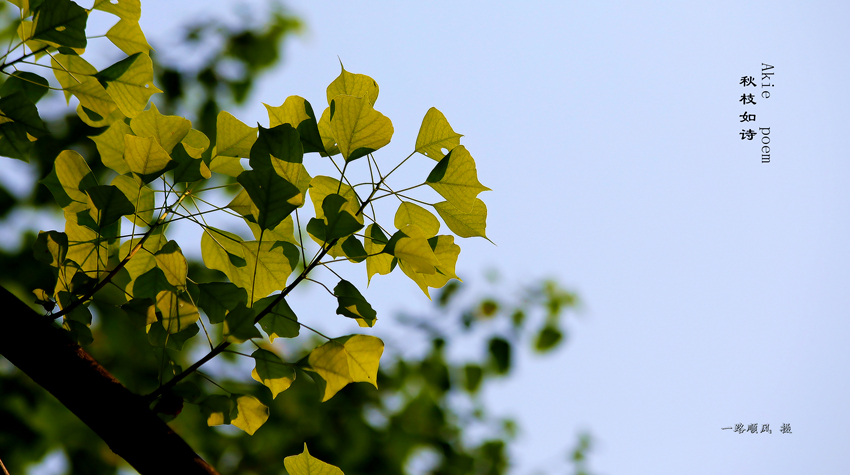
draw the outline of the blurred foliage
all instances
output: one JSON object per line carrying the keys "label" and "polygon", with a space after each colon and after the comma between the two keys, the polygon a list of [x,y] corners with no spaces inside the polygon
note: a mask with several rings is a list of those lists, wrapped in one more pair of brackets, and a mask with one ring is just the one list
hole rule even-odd
{"label": "blurred foliage", "polygon": [[[436,297],[430,315],[402,316],[398,320],[411,329],[408,337],[426,342],[427,350],[420,356],[385,355],[378,377],[378,391],[367,385],[350,385],[324,404],[306,372],[299,375],[291,388],[273,400],[263,386],[198,373],[176,387],[171,395],[159,400],[154,409],[204,457],[223,474],[283,474],[282,457],[301,452],[305,441],[314,455],[344,469],[345,474],[397,474],[414,472],[440,474],[500,474],[509,472],[510,444],[516,435],[516,424],[490,414],[480,398],[490,380],[510,375],[518,352],[525,346],[544,353],[557,349],[567,338],[562,316],[577,305],[576,297],[550,280],[524,290],[515,300],[506,299],[504,289],[493,283],[493,297],[477,298],[465,294],[465,285],[452,281]],[[215,119],[222,107],[241,104],[248,98],[259,75],[281,61],[283,42],[301,29],[300,21],[278,7],[262,28],[234,28],[216,20],[190,26],[183,34],[186,45],[212,44],[214,49],[191,70],[153,55],[157,84],[164,92],[157,100],[163,113],[184,114],[213,141],[215,137]],[[29,378],[0,358],[0,457],[12,474],[25,473],[25,468],[58,449],[64,451],[73,474],[113,474],[127,467],[91,430]],[[127,314],[115,307],[97,306],[94,342],[86,349],[132,391],[146,394],[161,373],[163,348],[153,347]],[[195,396],[214,385],[258,398],[271,409],[269,421],[252,437],[240,431],[209,427]],[[36,142],[29,161],[38,179],[48,175],[56,156],[65,149],[78,150],[98,177],[107,172],[90,137],[103,131],[86,125],[69,109],[69,114],[47,124],[52,133]],[[36,236],[29,233],[18,250],[0,249],[0,285],[13,289],[49,288],[52,278],[49,267],[32,265],[31,248]],[[16,210],[53,213],[56,205],[47,188],[33,184],[33,191],[18,197],[0,185],[0,220]],[[590,439],[582,438],[571,457],[582,474]],[[478,347],[477,357],[453,358],[448,353],[461,345],[467,351]],[[15,34],[13,22],[0,22],[0,39],[7,40]],[[222,366],[244,364],[245,357],[225,352]],[[169,353],[172,364],[187,366],[186,351]],[[10,8],[0,2],[0,15],[9,20]],[[204,266],[193,266],[192,272],[199,276]],[[407,345],[389,340],[387,347]],[[476,438],[465,435],[472,432],[487,434]]]}

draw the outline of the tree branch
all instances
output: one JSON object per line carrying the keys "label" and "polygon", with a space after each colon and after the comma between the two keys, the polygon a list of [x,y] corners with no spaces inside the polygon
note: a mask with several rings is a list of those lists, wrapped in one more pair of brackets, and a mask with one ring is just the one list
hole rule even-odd
{"label": "tree branch", "polygon": [[132,393],[84,350],[69,339],[65,333],[35,312],[4,288],[0,287],[0,350],[0,354],[48,391],[100,436],[114,453],[122,457],[141,474],[179,473],[184,474],[217,474],[216,470],[194,452],[181,437],[148,408],[140,396]]}

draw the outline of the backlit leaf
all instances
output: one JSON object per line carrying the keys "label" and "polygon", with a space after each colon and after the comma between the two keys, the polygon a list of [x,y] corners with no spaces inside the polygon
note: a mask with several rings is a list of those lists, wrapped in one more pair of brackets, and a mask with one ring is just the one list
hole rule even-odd
{"label": "backlit leaf", "polygon": [[453,232],[460,237],[473,237],[477,236],[487,238],[485,233],[487,210],[484,202],[476,198],[473,203],[473,206],[467,211],[460,210],[448,201],[442,202],[433,205],[449,228]]}
{"label": "backlit leaf", "polygon": [[111,184],[119,188],[135,209],[135,216],[129,217],[134,222],[136,226],[150,226],[153,222],[153,216],[155,204],[154,191],[146,185],[136,176],[120,175],[115,177]]}
{"label": "backlit leaf", "polygon": [[366,98],[372,106],[374,105],[379,94],[379,86],[372,78],[366,75],[350,73],[341,66],[341,73],[327,88],[326,93],[328,104],[335,98],[340,95],[345,95]]}
{"label": "backlit leaf", "polygon": [[388,240],[387,238],[376,224],[370,224],[367,228],[365,233],[366,237],[364,240],[364,249],[368,256],[366,259],[367,269],[367,277],[369,281],[374,274],[386,275],[392,271],[392,266],[393,256],[382,252]]}
{"label": "backlit leaf", "polygon": [[325,150],[323,144],[319,131],[316,117],[310,104],[303,98],[299,96],[289,96],[280,107],[274,107],[264,104],[268,112],[270,121],[270,127],[274,128],[275,126],[287,123],[293,126],[298,131],[303,148],[304,153],[317,152],[324,154]]}
{"label": "backlit leaf", "polygon": [[345,95],[335,96],[331,103],[330,128],[341,153],[347,162],[354,160],[373,152],[388,144],[392,137],[394,131],[391,120],[374,109],[371,103],[365,98]]}
{"label": "backlit leaf", "polygon": [[305,368],[319,375],[319,383],[323,390],[323,402],[328,400],[341,389],[351,382],[369,382],[377,388],[377,374],[380,357],[383,351],[383,342],[375,337],[364,335],[354,335],[334,339],[311,351],[307,361],[309,366]]}
{"label": "backlit leaf", "polygon": [[29,101],[35,104],[47,93],[49,84],[46,79],[34,73],[23,71],[15,71],[0,87],[0,97],[4,97],[19,91],[24,93]]}
{"label": "backlit leaf", "polygon": [[[59,154],[54,162],[54,168],[53,173],[41,182],[47,186],[60,206],[68,213],[73,214],[88,209],[88,197],[84,191],[97,185],[96,180],[90,169],[81,155],[74,151],[66,150]],[[55,176],[55,180],[50,178]]]}
{"label": "backlit leaf", "polygon": [[124,135],[125,147],[125,160],[130,170],[141,178],[146,184],[155,179],[174,165],[169,155],[155,139],[151,138],[139,137],[132,135]]}
{"label": "backlit leaf", "polygon": [[[439,162],[449,150],[450,151],[460,144],[460,138],[462,135],[454,132],[442,112],[433,107],[429,109],[424,118],[416,141],[415,150]],[[443,148],[447,151],[443,153]]]}
{"label": "backlit leaf", "polygon": [[202,154],[210,146],[210,140],[203,132],[191,128],[182,141],[185,150],[192,158],[201,158]]}
{"label": "backlit leaf", "polygon": [[167,242],[161,249],[156,252],[155,258],[158,266],[164,273],[170,285],[182,291],[186,290],[186,280],[188,272],[188,263],[176,242],[172,240]]}
{"label": "backlit leaf", "polygon": [[68,247],[68,239],[64,232],[52,231],[39,231],[38,235],[33,245],[33,252],[36,259],[53,267],[59,268],[65,260]]}
{"label": "backlit leaf", "polygon": [[216,146],[213,153],[214,156],[242,157],[245,158],[250,157],[250,152],[253,145],[257,138],[258,128],[248,126],[226,111],[221,111],[217,118],[217,125]]}
{"label": "backlit leaf", "polygon": [[397,229],[401,229],[410,224],[418,226],[424,233],[428,237],[435,236],[439,230],[440,224],[436,217],[432,213],[421,207],[410,202],[402,202],[397,211],[395,217],[394,224]]}
{"label": "backlit leaf", "polygon": [[138,22],[141,15],[141,5],[140,0],[95,0],[93,8],[99,10],[111,13],[124,20]]}
{"label": "backlit leaf", "polygon": [[88,137],[95,142],[103,164],[121,175],[127,174],[131,171],[124,159],[125,142],[124,136],[132,133],[131,127],[123,121],[116,121],[111,124],[108,129],[99,135]]}
{"label": "backlit leaf", "polygon": [[330,111],[330,107],[327,107],[324,111],[317,125],[322,143],[324,151],[319,153],[323,156],[332,156],[340,153],[340,151],[333,133],[330,123],[331,116]]}
{"label": "backlit leaf", "polygon": [[[144,53],[137,53],[127,59],[134,59],[124,72],[114,79],[102,79],[106,84],[106,91],[124,115],[131,118],[135,117],[144,110],[151,95],[162,91],[155,87],[153,83],[153,67],[150,57]],[[97,74],[102,75],[106,70]]]}
{"label": "backlit leaf", "polygon": [[200,316],[196,306],[186,299],[187,293],[180,294],[167,290],[163,290],[157,294],[156,301],[156,306],[162,315],[162,327],[169,333],[176,333],[185,329],[196,322]]}
{"label": "backlit leaf", "polygon": [[[270,229],[276,227],[280,222],[291,214],[303,201],[303,195],[293,184],[270,170],[251,170],[242,172],[236,179],[244,188],[259,212],[257,223],[262,229]],[[294,199],[294,203],[289,201]]]}
{"label": "backlit leaf", "polygon": [[252,353],[251,357],[255,359],[255,367],[252,372],[252,378],[269,388],[274,399],[279,393],[288,389],[296,377],[295,370],[289,365],[285,363],[275,354],[270,351],[262,349],[258,349]]}
{"label": "backlit leaf", "polygon": [[[299,335],[300,327],[296,316],[286,301],[283,299],[272,308],[270,312],[263,316],[259,322],[263,330],[268,334],[270,341],[274,341],[275,338],[293,338]],[[278,295],[272,295],[258,301],[253,305],[257,312],[262,311],[276,299]]]}
{"label": "backlit leaf", "polygon": [[458,145],[442,159],[428,176],[427,183],[450,203],[460,210],[469,211],[475,202],[476,197],[480,192],[490,190],[478,181],[476,168],[474,160],[464,146]]}
{"label": "backlit leaf", "polygon": [[257,329],[254,322],[255,314],[254,310],[245,306],[241,301],[233,310],[229,311],[225,317],[223,332],[227,341],[235,343],[240,343],[253,338],[259,338],[262,336]]}
{"label": "backlit leaf", "polygon": [[185,182],[189,183],[204,179],[211,178],[211,173],[206,163],[200,158],[195,158],[189,155],[186,151],[183,143],[179,143],[171,152],[171,157],[177,165],[174,169],[174,182]]}
{"label": "backlit leaf", "polygon": [[183,117],[168,115],[162,115],[158,110],[155,104],[151,104],[150,109],[142,112],[132,119],[130,124],[133,134],[139,137],[154,138],[156,142],[162,146],[166,153],[171,153],[173,148],[185,138],[191,129],[191,122]]}
{"label": "backlit leaf", "polygon": [[33,24],[33,39],[49,42],[62,46],[77,48],[85,48],[87,43],[85,31],[88,15],[86,10],[70,0],[44,0],[35,17]]}
{"label": "backlit leaf", "polygon": [[367,326],[372,327],[376,320],[376,312],[366,300],[355,286],[346,280],[341,280],[334,289],[334,294],[337,298],[338,302],[337,314],[358,320],[358,322],[362,322]]}
{"label": "backlit leaf", "polygon": [[247,301],[247,292],[243,289],[229,282],[212,282],[198,284],[199,292],[198,306],[203,309],[209,320],[213,325],[224,321],[226,313]]}
{"label": "backlit leaf", "polygon": [[331,194],[337,194],[343,197],[346,201],[339,210],[346,211],[357,219],[359,223],[363,224],[363,216],[357,214],[360,207],[360,202],[352,188],[346,184],[342,184],[337,180],[333,178],[325,176],[317,176],[312,179],[309,190],[311,201],[313,202],[315,214],[318,219],[325,219],[325,214],[322,206],[326,197]]}
{"label": "backlit leaf", "polygon": [[113,223],[125,215],[133,215],[135,212],[135,207],[118,187],[110,185],[98,185],[87,189],[86,192],[88,196],[89,214],[97,223],[99,227],[107,226]]}
{"label": "backlit leaf", "polygon": [[289,456],[284,459],[284,466],[289,475],[343,475],[343,472],[337,467],[326,463],[310,455],[305,442],[303,454]]}
{"label": "backlit leaf", "polygon": [[234,405],[235,415],[232,415],[231,424],[241,429],[252,436],[269,418],[269,408],[263,404],[255,397],[248,395],[240,395],[242,396],[233,395],[236,400]]}
{"label": "backlit leaf", "polygon": [[210,163],[209,167],[212,172],[220,173],[234,178],[239,176],[245,170],[242,165],[239,157],[235,157],[220,155],[214,157]]}
{"label": "backlit leaf", "polygon": [[147,42],[143,32],[140,27],[138,22],[121,19],[106,33],[106,37],[117,47],[122,50],[125,54],[130,55],[140,52],[148,54],[151,48]]}

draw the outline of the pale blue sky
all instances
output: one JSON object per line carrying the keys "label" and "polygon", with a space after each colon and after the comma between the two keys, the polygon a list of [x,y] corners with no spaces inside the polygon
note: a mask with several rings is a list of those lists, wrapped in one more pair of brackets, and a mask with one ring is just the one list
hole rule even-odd
{"label": "pale blue sky", "polygon": [[[494,268],[515,284],[550,275],[579,293],[585,305],[581,318],[570,323],[569,345],[552,357],[520,356],[517,377],[490,386],[485,397],[498,414],[515,416],[523,427],[515,451],[516,475],[547,467],[563,471],[565,454],[580,430],[590,430],[597,442],[591,454],[591,470],[600,474],[839,473],[850,471],[850,460],[842,454],[850,424],[848,384],[850,317],[848,230],[847,87],[848,5],[842,2],[529,2],[524,8],[509,2],[288,2],[288,6],[306,22],[307,33],[287,44],[285,62],[261,81],[249,107],[236,113],[242,121],[268,123],[262,101],[276,106],[293,93],[309,99],[317,111],[324,109],[325,87],[339,72],[338,56],[349,71],[371,75],[382,87],[376,108],[394,120],[395,141],[377,156],[391,164],[410,153],[422,117],[432,105],[442,110],[477,162],[480,181],[494,191],[481,194],[489,209],[487,234],[498,246],[480,240],[463,240],[457,274],[479,281],[484,269]],[[151,44],[162,51],[182,20],[212,14],[221,17],[235,12],[230,2],[185,2],[145,1],[141,23]],[[426,302],[420,291],[400,273],[374,279],[366,295],[382,316]],[[760,76],[761,62],[774,65],[771,98],[743,107],[741,76]],[[757,115],[756,126],[770,128],[771,164],[761,164],[760,143],[741,140],[739,117],[746,110]],[[773,434],[737,434],[720,428],[740,424],[770,424]],[[309,307],[332,313],[334,301]],[[418,157],[422,171],[434,166],[428,158]],[[793,435],[778,431],[783,423],[791,424]]]}

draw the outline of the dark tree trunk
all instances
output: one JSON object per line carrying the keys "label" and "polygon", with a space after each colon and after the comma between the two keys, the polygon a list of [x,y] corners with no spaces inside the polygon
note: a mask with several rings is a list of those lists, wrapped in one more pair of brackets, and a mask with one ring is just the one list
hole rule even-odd
{"label": "dark tree trunk", "polygon": [[69,339],[63,330],[55,327],[50,319],[38,314],[4,288],[0,289],[0,354],[49,392],[99,435],[115,453],[123,458],[141,474],[179,473],[184,474],[218,474],[215,470],[191,449],[181,437],[148,408],[138,395],[133,394],[85,351]]}

